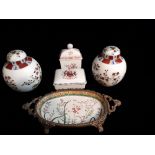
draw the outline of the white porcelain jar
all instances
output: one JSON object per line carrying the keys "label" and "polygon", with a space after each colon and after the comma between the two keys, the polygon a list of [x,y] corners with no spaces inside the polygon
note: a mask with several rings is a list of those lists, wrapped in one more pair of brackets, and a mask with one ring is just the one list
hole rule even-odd
{"label": "white porcelain jar", "polygon": [[126,68],[127,68],[125,59],[120,55],[120,49],[118,47],[114,46],[108,46],[106,47],[105,47],[100,55],[95,58],[92,64],[92,70],[95,80],[99,82],[102,85],[108,87],[113,86],[119,83],[123,78],[126,72]]}
{"label": "white porcelain jar", "polygon": [[81,68],[82,62],[82,56],[79,49],[73,48],[73,45],[72,44],[68,44],[67,47],[67,49],[63,49],[61,52],[59,62],[60,60],[61,69],[65,70],[67,69],[71,70],[69,69],[76,69]]}
{"label": "white porcelain jar", "polygon": [[24,51],[20,50],[12,50],[14,51],[10,51],[7,55],[7,62],[4,64],[2,72],[3,76],[4,79],[7,85],[14,90],[21,92],[27,92],[31,91],[37,87],[40,84],[42,76],[42,72],[41,68],[39,64],[36,60],[31,57],[27,56],[27,55]]}

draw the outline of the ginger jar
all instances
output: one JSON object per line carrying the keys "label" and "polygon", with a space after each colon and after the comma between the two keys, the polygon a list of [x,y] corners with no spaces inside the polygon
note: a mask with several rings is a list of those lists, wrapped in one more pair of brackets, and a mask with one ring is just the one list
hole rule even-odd
{"label": "ginger jar", "polygon": [[102,85],[108,87],[113,86],[119,83],[123,78],[126,72],[127,67],[125,59],[120,55],[120,49],[118,47],[114,46],[108,46],[103,49],[102,53],[95,58],[92,64],[92,70],[95,80],[97,81]]}
{"label": "ginger jar", "polygon": [[27,92],[31,91],[37,87],[40,83],[42,78],[42,72],[41,68],[39,64],[34,58],[27,56],[27,55],[24,51],[20,50],[11,50],[7,55],[7,61],[4,65],[2,71],[3,77],[7,85],[14,90],[21,92]]}

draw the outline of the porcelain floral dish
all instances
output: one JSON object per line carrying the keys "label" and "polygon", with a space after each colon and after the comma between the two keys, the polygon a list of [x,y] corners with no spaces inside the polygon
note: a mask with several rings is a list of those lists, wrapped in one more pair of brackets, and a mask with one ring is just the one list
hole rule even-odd
{"label": "porcelain floral dish", "polygon": [[[93,126],[97,128],[98,128],[99,132],[103,132],[103,125],[106,119],[108,114],[110,114],[116,110],[116,107],[121,105],[121,101],[113,99],[110,96],[98,93],[98,92],[87,90],[60,90],[58,91],[52,92],[42,97],[35,98],[35,99],[30,102],[23,105],[23,109],[27,110],[29,114],[34,116],[34,117],[38,118],[39,122],[45,127],[45,132],[49,134],[49,129],[55,126],[64,127],[80,127]],[[34,103],[34,108],[31,108]],[[112,106],[111,102],[113,102]]]}

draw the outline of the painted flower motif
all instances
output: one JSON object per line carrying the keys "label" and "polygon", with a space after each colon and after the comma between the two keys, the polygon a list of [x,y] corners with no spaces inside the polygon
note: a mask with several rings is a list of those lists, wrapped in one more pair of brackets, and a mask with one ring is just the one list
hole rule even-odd
{"label": "painted flower motif", "polygon": [[39,82],[41,78],[41,72],[39,64],[37,62],[37,67],[35,67],[35,69],[33,73],[35,74],[31,75],[33,76],[31,77]]}
{"label": "painted flower motif", "polygon": [[7,81],[11,79],[11,77],[9,76],[5,76],[5,80]]}
{"label": "painted flower motif", "polygon": [[100,65],[95,63],[93,65],[94,70],[97,70],[98,71],[100,67]]}
{"label": "painted flower motif", "polygon": [[24,86],[27,85],[28,86],[34,83],[36,81],[34,80],[29,80],[25,82],[20,86]]}
{"label": "painted flower motif", "polygon": [[64,71],[63,76],[63,77],[69,79],[76,78],[77,73],[75,72],[77,71],[68,70]]}
{"label": "painted flower motif", "polygon": [[14,89],[17,90],[17,87],[14,80],[9,76],[4,76],[4,79],[5,81],[8,85],[9,86]]}
{"label": "painted flower motif", "polygon": [[108,73],[108,70],[104,70],[106,71],[102,74],[95,74],[94,76],[97,81],[101,84],[107,86],[105,85],[109,85],[106,83],[110,82],[114,85],[117,84],[120,78],[119,74],[121,73],[117,72],[112,73],[112,74],[110,78],[107,73]]}
{"label": "painted flower motif", "polygon": [[33,74],[33,76],[32,74],[29,80],[24,82],[21,86],[23,86],[28,85],[26,86],[32,85],[32,88],[36,88],[39,84],[42,77],[40,76],[42,76],[41,73],[40,67],[38,63],[36,68],[35,66],[35,68]]}
{"label": "painted flower motif", "polygon": [[80,106],[76,106],[72,108],[73,113],[75,113],[79,114],[80,109],[81,110]]}
{"label": "painted flower motif", "polygon": [[65,66],[70,70],[71,69],[75,69],[79,67],[75,64],[73,63]]}
{"label": "painted flower motif", "polygon": [[[67,100],[61,99],[56,102],[56,106],[53,106],[56,108],[52,109],[51,107],[48,107],[53,105],[48,101],[42,110],[42,115],[45,119],[50,121],[52,122],[64,124],[71,124],[82,123],[89,122],[89,121],[93,116],[95,111],[96,111],[96,116],[99,116],[100,112],[100,107],[97,106],[96,102],[92,99],[82,100],[84,101],[75,100],[73,97],[71,100]],[[75,103],[76,101],[76,104],[72,104],[74,100]],[[97,109],[98,109],[97,112],[96,109]],[[68,104],[71,103],[70,105]]]}
{"label": "painted flower motif", "polygon": [[72,108],[72,110],[75,114],[77,112],[75,108]]}

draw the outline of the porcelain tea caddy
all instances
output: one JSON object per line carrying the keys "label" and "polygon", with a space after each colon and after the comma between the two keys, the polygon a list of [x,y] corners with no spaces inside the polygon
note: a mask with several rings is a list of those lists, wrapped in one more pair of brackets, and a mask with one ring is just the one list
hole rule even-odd
{"label": "porcelain tea caddy", "polygon": [[59,62],[60,60],[61,69],[65,69],[63,70],[70,69],[68,70],[73,69],[81,68],[82,63],[82,59],[83,59],[79,49],[75,48],[73,48],[73,44],[68,44],[67,47],[67,49],[63,49],[61,52]]}
{"label": "porcelain tea caddy", "polygon": [[27,56],[27,55],[24,51],[20,50],[11,50],[7,55],[7,61],[4,65],[2,71],[3,77],[7,85],[14,90],[21,92],[27,92],[31,91],[37,87],[40,84],[42,76],[42,72],[41,68],[39,64],[34,58]]}
{"label": "porcelain tea caddy", "polygon": [[55,72],[54,82],[53,84],[56,90],[63,89],[84,89],[87,82],[86,79],[85,72],[83,68],[81,68],[82,64],[82,56],[79,49],[73,48],[73,45],[71,44],[69,44],[67,45],[68,49],[63,49],[60,55],[60,63],[61,69],[57,69]]}
{"label": "porcelain tea caddy", "polygon": [[99,82],[102,85],[108,87],[113,86],[119,83],[123,78],[126,72],[126,69],[127,67],[125,59],[120,55],[120,49],[118,47],[114,46],[108,46],[103,49],[102,53],[95,58],[92,64],[92,70],[95,80]]}

